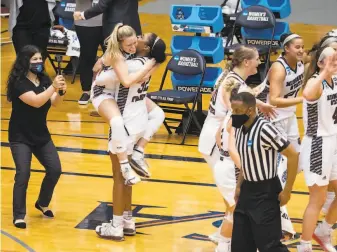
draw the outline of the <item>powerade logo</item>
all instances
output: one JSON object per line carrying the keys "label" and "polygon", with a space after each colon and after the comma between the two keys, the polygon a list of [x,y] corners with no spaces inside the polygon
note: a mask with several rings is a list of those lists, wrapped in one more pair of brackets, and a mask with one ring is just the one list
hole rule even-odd
{"label": "powerade logo", "polygon": [[272,46],[277,47],[279,46],[279,42],[275,40],[274,39],[271,43],[271,40],[257,39],[247,39],[246,42],[247,44],[252,45],[260,45],[269,46],[272,42]]}
{"label": "powerade logo", "polygon": [[246,10],[244,13],[243,11],[243,16],[248,16],[248,12]]}
{"label": "powerade logo", "polygon": [[175,56],[174,59],[174,60],[179,61],[180,57],[179,59],[179,56]]}

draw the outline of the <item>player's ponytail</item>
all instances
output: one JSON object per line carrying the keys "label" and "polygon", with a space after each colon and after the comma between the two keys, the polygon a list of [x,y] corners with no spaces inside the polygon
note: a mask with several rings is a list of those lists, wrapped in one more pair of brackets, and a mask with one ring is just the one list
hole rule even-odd
{"label": "player's ponytail", "polygon": [[116,59],[116,58],[123,57],[121,46],[121,43],[127,38],[132,36],[136,36],[135,30],[131,27],[127,25],[122,25],[124,24],[120,23],[115,26],[115,27],[113,31],[109,37],[105,40],[105,44],[107,45],[107,49],[106,52],[110,57],[112,61]]}
{"label": "player's ponytail", "polygon": [[236,67],[241,67],[244,60],[250,60],[256,57],[256,49],[257,48],[246,45],[240,45],[234,52],[232,57],[232,61],[228,62],[224,70],[220,76],[218,78],[215,85],[215,89],[222,85],[222,84],[226,79],[225,88],[228,93],[229,92],[238,84],[234,81],[228,81],[227,82],[226,77],[230,71],[231,71]]}
{"label": "player's ponytail", "polygon": [[[327,47],[320,47],[317,51],[313,52],[309,66],[304,76],[304,82],[303,88],[305,88],[305,86],[308,81],[312,76],[314,74],[319,72],[320,70],[318,63],[319,61],[323,61],[333,50],[331,47],[325,46]],[[331,48],[331,51],[329,50],[324,50],[328,48]]]}

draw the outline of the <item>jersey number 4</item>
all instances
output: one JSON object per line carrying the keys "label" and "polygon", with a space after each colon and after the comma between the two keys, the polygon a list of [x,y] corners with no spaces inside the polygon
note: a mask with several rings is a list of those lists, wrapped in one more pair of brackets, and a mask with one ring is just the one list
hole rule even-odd
{"label": "jersey number 4", "polygon": [[335,111],[332,117],[334,121],[334,124],[337,124],[337,106],[335,110]]}

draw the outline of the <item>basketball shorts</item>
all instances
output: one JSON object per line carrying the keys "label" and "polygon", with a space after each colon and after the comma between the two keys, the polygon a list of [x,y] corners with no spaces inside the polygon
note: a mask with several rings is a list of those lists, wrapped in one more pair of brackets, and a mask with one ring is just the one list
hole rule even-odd
{"label": "basketball shorts", "polygon": [[234,162],[228,157],[221,157],[216,163],[213,170],[213,174],[215,182],[216,185],[220,192],[223,197],[231,207],[235,205],[235,198],[234,200],[237,181],[237,177],[238,173],[235,166]]}
{"label": "basketball shorts", "polygon": [[[134,147],[139,140],[141,138],[142,138],[145,132],[146,131],[143,131],[137,134],[131,135],[130,134],[127,138],[126,147],[127,145],[127,155],[132,155],[134,148]],[[112,153],[112,154],[116,154],[117,145],[116,145],[114,141],[110,140],[108,143],[108,151]]]}
{"label": "basketball shorts", "polygon": [[337,180],[337,135],[331,135],[333,136],[318,137],[314,137],[304,136],[301,147],[300,158],[300,166],[304,172],[305,179],[307,186],[312,186],[316,184],[319,186],[325,186],[329,184],[329,181]]}
{"label": "basketball shorts", "polygon": [[198,151],[203,154],[211,157],[214,151],[214,147],[216,144],[216,134],[218,130],[221,125],[222,121],[217,118],[209,117],[207,117],[205,121],[201,132],[199,138],[198,147]]}
{"label": "basketball shorts", "polygon": [[211,155],[207,155],[202,153],[202,155],[209,167],[210,167],[213,171],[216,163],[220,158],[220,153],[218,148],[215,144],[212,152]]}
{"label": "basketball shorts", "polygon": [[299,131],[298,127],[297,118],[295,114],[291,115],[293,116],[287,118],[276,121],[273,122],[273,124],[281,133],[284,137],[286,137],[289,142],[294,145],[295,148],[299,153],[300,149],[300,140]]}
{"label": "basketball shorts", "polygon": [[97,96],[92,96],[91,99],[93,105],[96,111],[98,111],[98,109],[100,105],[104,100],[109,99],[115,100],[115,95],[112,91],[111,93],[107,92],[104,92],[99,95]]}

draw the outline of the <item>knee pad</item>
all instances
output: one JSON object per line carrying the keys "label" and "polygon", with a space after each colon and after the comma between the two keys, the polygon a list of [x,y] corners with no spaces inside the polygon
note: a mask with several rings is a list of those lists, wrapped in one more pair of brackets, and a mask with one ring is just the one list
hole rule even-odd
{"label": "knee pad", "polygon": [[149,112],[148,116],[149,120],[147,126],[147,128],[145,132],[143,137],[148,141],[150,141],[152,137],[159,129],[165,118],[165,114],[163,110],[158,106],[157,106]]}
{"label": "knee pad", "polygon": [[120,116],[115,116],[110,120],[110,124],[111,130],[110,128],[109,140],[113,143],[112,145],[113,149],[112,147],[113,152],[117,153],[121,153],[126,151],[127,141],[127,133],[124,127],[124,123],[122,117]]}

